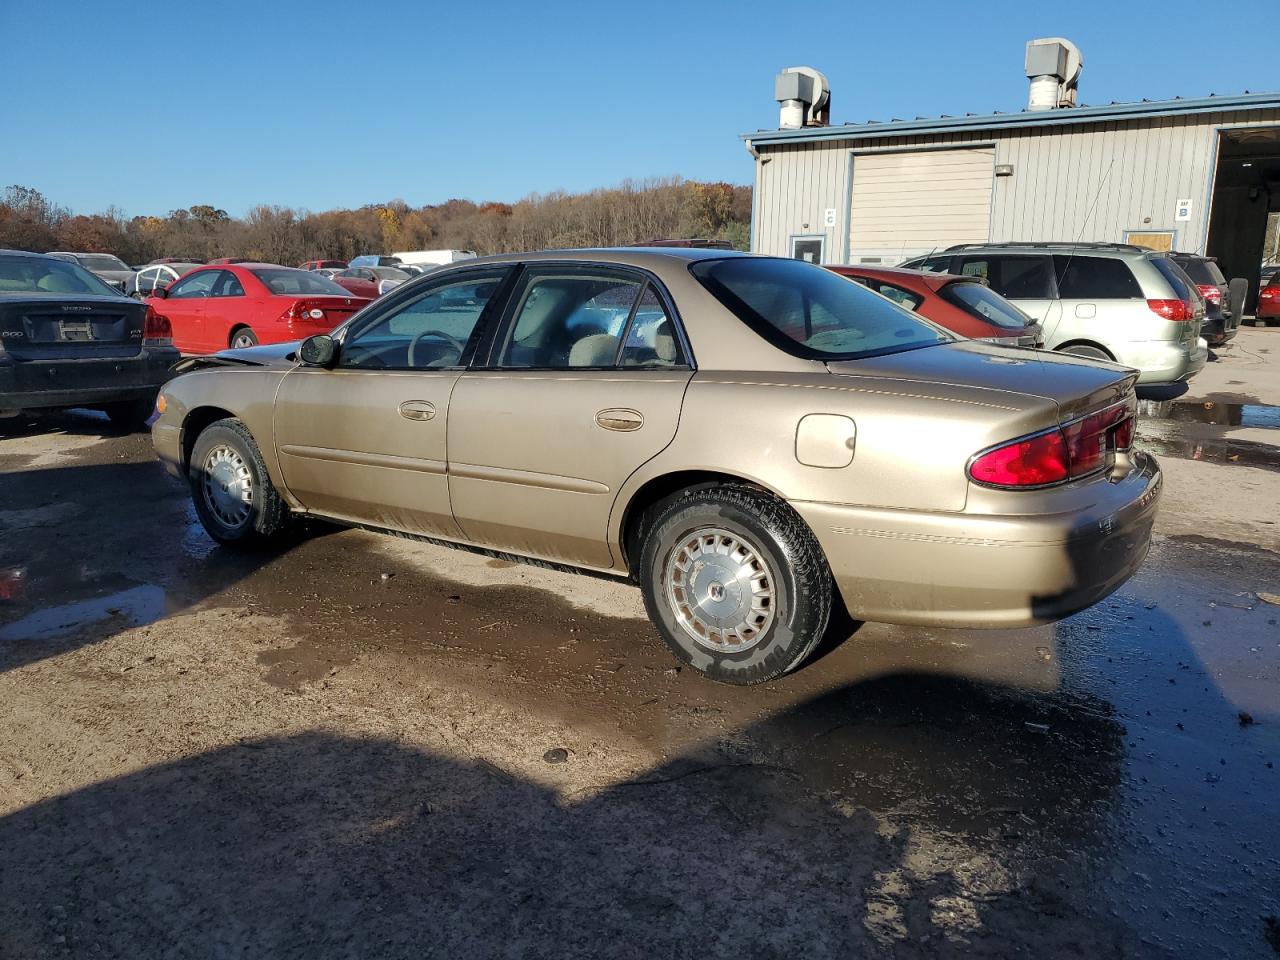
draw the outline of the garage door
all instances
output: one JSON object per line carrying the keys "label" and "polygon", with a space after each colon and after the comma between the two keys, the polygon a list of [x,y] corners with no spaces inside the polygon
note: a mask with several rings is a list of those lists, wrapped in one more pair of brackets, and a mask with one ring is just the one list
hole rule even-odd
{"label": "garage door", "polygon": [[958,243],[986,242],[989,238],[994,148],[974,148],[862,154],[854,156],[850,226],[850,263],[875,262],[891,264]]}

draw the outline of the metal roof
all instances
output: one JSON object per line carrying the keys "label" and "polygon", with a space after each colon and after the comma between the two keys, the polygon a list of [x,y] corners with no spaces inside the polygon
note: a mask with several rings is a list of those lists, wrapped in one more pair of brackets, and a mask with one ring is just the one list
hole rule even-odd
{"label": "metal roof", "polygon": [[1151,100],[1040,111],[1025,110],[1011,113],[973,114],[904,120],[877,121],[795,129],[761,130],[740,136],[755,146],[828,140],[850,140],[947,132],[980,132],[1018,128],[1107,122],[1252,109],[1280,109],[1280,92],[1263,93],[1165,100]]}

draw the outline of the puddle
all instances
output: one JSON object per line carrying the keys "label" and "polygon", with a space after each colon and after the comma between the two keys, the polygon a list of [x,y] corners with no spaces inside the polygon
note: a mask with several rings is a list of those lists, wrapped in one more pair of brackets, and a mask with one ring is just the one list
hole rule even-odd
{"label": "puddle", "polygon": [[1214,425],[1271,428],[1280,428],[1280,406],[1259,404],[1227,403],[1212,401],[1170,400],[1162,401],[1139,400],[1139,423],[1146,418],[1192,423],[1201,423]]}
{"label": "puddle", "polygon": [[1140,433],[1135,442],[1138,448],[1156,455],[1218,463],[1256,467],[1280,473],[1280,447],[1268,444],[1226,439],[1181,438],[1174,436],[1148,436]]}
{"label": "puddle", "polygon": [[88,600],[78,601],[40,610],[0,628],[0,641],[37,640],[63,636],[77,631],[91,624],[106,620],[118,620],[131,626],[136,626],[156,621],[166,614],[166,595],[161,587],[150,585],[142,585],[127,590]]}

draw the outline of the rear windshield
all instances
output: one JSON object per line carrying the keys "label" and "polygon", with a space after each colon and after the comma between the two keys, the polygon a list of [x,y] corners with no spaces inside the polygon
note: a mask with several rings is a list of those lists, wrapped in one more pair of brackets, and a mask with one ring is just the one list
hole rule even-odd
{"label": "rear windshield", "polygon": [[967,312],[1002,328],[1022,331],[1030,321],[1030,317],[1013,304],[983,284],[971,282],[955,282],[945,287],[943,292],[946,297]]}
{"label": "rear windshield", "polygon": [[1227,281],[1216,262],[1207,259],[1195,258],[1174,258],[1176,263],[1182,268],[1194,283],[1209,285],[1225,285]]}
{"label": "rear windshield", "polygon": [[896,352],[948,342],[954,338],[904,309],[853,282],[823,268],[799,260],[745,257],[697,262],[689,267],[692,274],[727,308],[773,344],[794,355],[819,360],[852,359]]}
{"label": "rear windshield", "polygon": [[1163,256],[1151,257],[1152,263],[1171,285],[1176,298],[1194,303],[1197,297],[1193,297],[1186,273],[1175,263],[1170,258]]}
{"label": "rear windshield", "polygon": [[129,271],[130,269],[125,263],[116,257],[109,255],[80,255],[78,259],[82,266],[92,271]]}
{"label": "rear windshield", "polygon": [[327,277],[316,272],[290,268],[253,269],[251,272],[270,289],[274,295],[324,295],[351,296],[350,292]]}
{"label": "rear windshield", "polygon": [[0,255],[0,294],[11,293],[61,295],[75,294],[119,297],[120,293],[77,264],[59,259],[40,257],[20,257]]}

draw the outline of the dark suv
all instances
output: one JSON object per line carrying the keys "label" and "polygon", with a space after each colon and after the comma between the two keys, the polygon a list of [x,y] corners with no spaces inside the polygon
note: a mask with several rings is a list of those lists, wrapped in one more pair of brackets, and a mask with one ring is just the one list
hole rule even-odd
{"label": "dark suv", "polygon": [[1234,315],[1231,308],[1229,284],[1214,258],[1192,253],[1173,252],[1168,256],[1177,263],[1196,285],[1206,302],[1206,317],[1200,333],[1211,346],[1220,346],[1234,338],[1239,327],[1240,317]]}

